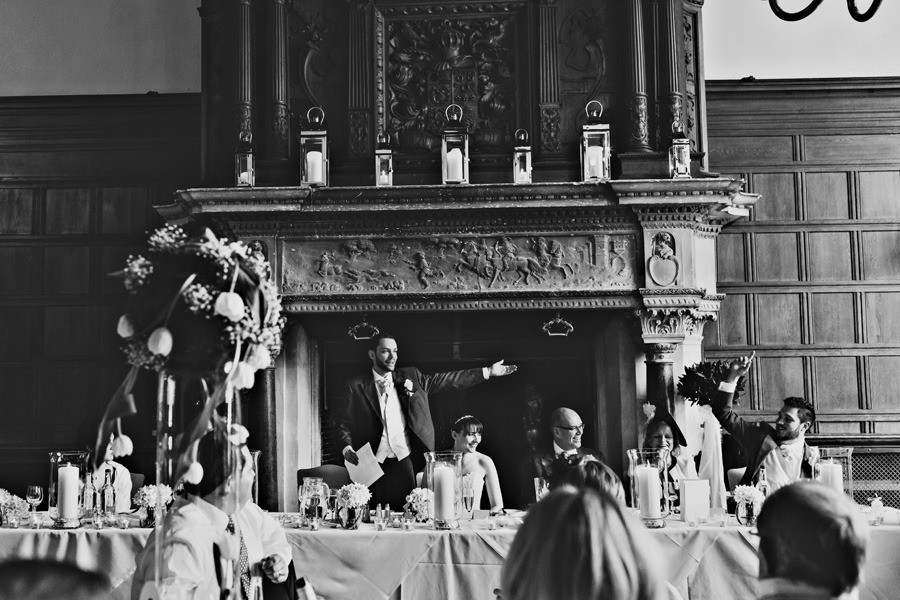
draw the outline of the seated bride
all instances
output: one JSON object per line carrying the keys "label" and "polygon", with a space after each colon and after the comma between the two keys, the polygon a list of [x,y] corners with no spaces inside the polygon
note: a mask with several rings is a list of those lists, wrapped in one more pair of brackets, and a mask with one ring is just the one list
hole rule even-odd
{"label": "seated bride", "polygon": [[491,511],[496,512],[503,510],[503,503],[497,470],[493,461],[490,457],[476,450],[482,438],[483,425],[478,419],[469,414],[458,419],[451,428],[451,434],[454,440],[453,451],[462,452],[462,472],[464,487],[471,483],[474,497],[474,508],[480,508],[482,492],[486,482]]}

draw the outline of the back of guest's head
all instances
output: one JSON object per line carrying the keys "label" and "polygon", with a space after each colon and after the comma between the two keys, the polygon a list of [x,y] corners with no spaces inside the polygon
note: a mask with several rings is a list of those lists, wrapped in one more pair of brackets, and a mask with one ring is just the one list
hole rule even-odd
{"label": "back of guest's head", "polygon": [[98,572],[86,571],[71,563],[33,560],[15,560],[0,564],[0,600],[56,600],[62,597],[71,600],[91,600],[105,596],[109,593],[110,585],[106,576]]}
{"label": "back of guest's head", "polygon": [[203,469],[203,476],[199,483],[193,484],[185,482],[184,489],[188,493],[202,497],[208,496],[223,484],[231,476],[239,473],[244,460],[240,446],[230,442],[223,429],[217,428],[206,433],[199,441],[197,451],[197,461]]}
{"label": "back of guest's head", "polygon": [[651,560],[654,543],[642,526],[617,502],[607,493],[588,488],[579,490],[565,486],[554,491],[530,508],[525,520],[516,535],[502,570],[501,592],[504,600],[656,600],[664,598],[665,588],[655,563]]}
{"label": "back of guest's head", "polygon": [[580,489],[587,488],[605,492],[624,505],[625,501],[624,489],[618,476],[609,466],[590,455],[577,456],[573,455],[568,457],[555,460],[552,466],[552,471],[549,477],[550,488],[555,489],[567,485]]}
{"label": "back of guest's head", "polygon": [[865,557],[868,538],[868,527],[864,517],[848,496],[818,482],[802,481],[781,488],[766,500],[758,517],[757,526],[760,538],[760,578],[779,577],[827,588],[834,597],[852,589],[859,583]]}
{"label": "back of guest's head", "polygon": [[784,399],[783,404],[786,407],[798,409],[798,413],[801,423],[814,423],[816,419],[815,409],[811,403],[801,397],[788,397]]}
{"label": "back of guest's head", "polygon": [[459,434],[479,433],[483,431],[483,425],[481,421],[472,415],[464,415],[455,421],[451,427],[451,431],[455,432]]}

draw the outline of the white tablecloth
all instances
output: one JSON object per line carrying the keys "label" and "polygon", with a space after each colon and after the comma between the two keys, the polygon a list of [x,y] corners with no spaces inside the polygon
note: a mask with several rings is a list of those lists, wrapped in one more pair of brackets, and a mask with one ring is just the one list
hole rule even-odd
{"label": "white tablecloth", "polygon": [[[393,529],[377,533],[372,525],[362,524],[359,530],[324,529],[314,532],[295,529],[286,529],[297,571],[312,581],[319,596],[327,600],[466,598],[492,600],[499,585],[502,564],[515,535],[514,527],[489,531],[484,523],[476,520],[459,530],[437,532],[420,525],[413,532]],[[667,578],[681,593],[685,600],[751,599],[755,597],[757,566],[757,540],[747,528],[732,526],[723,528],[712,526],[689,527],[681,522],[670,522],[666,528],[651,532],[667,570]],[[148,529],[81,529],[68,531],[1,528],[0,533],[0,561],[15,558],[43,558],[73,562],[86,569],[96,569],[108,574],[112,585],[109,598],[128,600],[135,557],[152,531]],[[896,600],[900,594],[900,525],[885,525],[872,530],[861,600]]]}

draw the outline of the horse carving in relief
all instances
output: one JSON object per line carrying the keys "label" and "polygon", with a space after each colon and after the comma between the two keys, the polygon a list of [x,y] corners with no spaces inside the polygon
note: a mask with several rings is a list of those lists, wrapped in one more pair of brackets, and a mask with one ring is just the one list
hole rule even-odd
{"label": "horse carving in relief", "polygon": [[568,262],[564,262],[565,252],[562,245],[557,240],[551,240],[548,247],[547,240],[543,237],[539,237],[534,240],[533,249],[537,255],[537,259],[541,266],[549,272],[555,270],[561,270],[564,278],[568,278],[569,274],[574,276],[575,272],[575,267]]}

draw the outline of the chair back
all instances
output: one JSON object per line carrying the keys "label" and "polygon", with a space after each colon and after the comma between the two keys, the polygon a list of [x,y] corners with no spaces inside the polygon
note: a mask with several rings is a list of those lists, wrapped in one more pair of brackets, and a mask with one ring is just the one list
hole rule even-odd
{"label": "chair back", "polygon": [[301,485],[304,477],[319,477],[332,489],[337,489],[344,485],[351,483],[349,473],[345,467],[337,465],[320,465],[320,466],[304,469],[297,470],[297,482],[298,490]]}
{"label": "chair back", "polygon": [[743,477],[746,471],[746,467],[737,468],[729,469],[726,474],[728,482],[729,491],[734,491],[735,487],[739,484]]}

